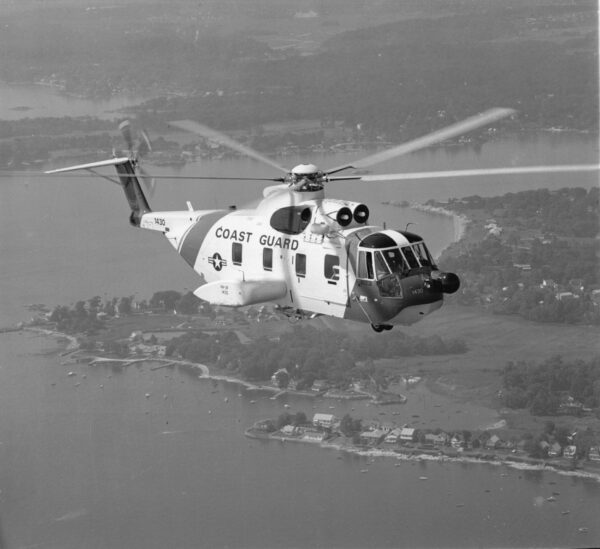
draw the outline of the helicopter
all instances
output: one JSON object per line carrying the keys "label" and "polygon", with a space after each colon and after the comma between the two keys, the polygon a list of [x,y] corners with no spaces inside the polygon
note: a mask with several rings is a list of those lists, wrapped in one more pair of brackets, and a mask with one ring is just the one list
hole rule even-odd
{"label": "helicopter", "polygon": [[[197,134],[257,160],[283,173],[278,177],[269,178],[197,176],[191,179],[264,180],[278,183],[264,188],[262,198],[255,208],[195,209],[188,200],[185,211],[154,211],[147,202],[156,178],[141,168],[141,158],[152,150],[148,135],[142,130],[135,145],[129,120],[118,126],[128,147],[128,154],[114,152],[111,159],[50,170],[43,173],[54,174],[83,170],[116,183],[123,188],[130,210],[129,222],[135,227],[161,233],[198,275],[198,287],[193,292],[196,297],[217,306],[238,307],[269,303],[292,321],[323,315],[367,323],[377,332],[390,330],[396,325],[412,325],[440,308],[446,294],[454,294],[460,287],[459,275],[439,269],[421,236],[406,230],[391,229],[369,224],[370,211],[366,204],[325,196],[327,182],[343,180],[377,181],[494,174],[536,173],[598,169],[594,166],[540,166],[407,174],[360,175],[355,172],[344,175],[348,170],[360,170],[482,127],[514,114],[514,109],[494,108],[393,148],[372,154],[353,163],[322,170],[312,163],[300,164],[290,169],[220,132],[189,120],[170,122],[173,127]],[[106,166],[115,167],[117,179],[95,171]],[[175,179],[179,176],[159,176]]]}

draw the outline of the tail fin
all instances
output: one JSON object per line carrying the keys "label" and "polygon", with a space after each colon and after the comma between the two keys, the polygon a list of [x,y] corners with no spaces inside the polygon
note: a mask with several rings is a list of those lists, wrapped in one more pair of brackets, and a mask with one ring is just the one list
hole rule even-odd
{"label": "tail fin", "polygon": [[115,166],[120,181],[131,209],[130,222],[133,225],[139,227],[142,215],[151,211],[150,207],[141,187],[140,183],[137,177],[132,161],[128,159],[126,162],[117,164]]}
{"label": "tail fin", "polygon": [[[81,170],[85,170],[110,180],[120,185],[123,189],[131,210],[130,221],[131,224],[139,227],[142,215],[152,211],[145,196],[137,176],[133,161],[127,157],[122,157],[93,163],[78,165],[44,172],[48,174],[67,172]],[[100,174],[96,174],[93,170],[98,167],[114,165],[118,175],[119,181]]]}

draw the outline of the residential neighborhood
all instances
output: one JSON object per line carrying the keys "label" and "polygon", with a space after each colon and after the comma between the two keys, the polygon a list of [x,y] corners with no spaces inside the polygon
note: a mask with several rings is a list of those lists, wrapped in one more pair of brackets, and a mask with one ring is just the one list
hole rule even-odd
{"label": "residential neighborhood", "polygon": [[282,441],[314,442],[350,451],[384,450],[398,455],[447,457],[452,458],[467,457],[490,461],[499,461],[535,463],[560,469],[571,469],[587,467],[600,471],[600,445],[590,431],[563,433],[548,422],[542,435],[535,437],[527,435],[505,439],[491,430],[477,431],[466,430],[447,432],[441,429],[417,429],[406,424],[400,425],[393,422],[365,421],[354,419],[347,415],[341,419],[330,413],[316,412],[310,420],[302,411],[295,414],[284,413],[277,420],[265,419],[254,424],[245,434],[250,437],[267,438]]}

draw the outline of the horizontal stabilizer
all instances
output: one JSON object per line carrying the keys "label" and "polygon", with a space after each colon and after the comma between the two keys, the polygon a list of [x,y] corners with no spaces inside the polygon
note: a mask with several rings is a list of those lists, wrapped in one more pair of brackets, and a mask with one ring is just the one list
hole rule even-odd
{"label": "horizontal stabilizer", "polygon": [[198,288],[194,292],[195,296],[212,304],[217,305],[237,307],[256,304],[275,300],[283,298],[287,292],[287,287],[284,281],[276,280],[256,280],[252,281],[234,280],[223,280],[209,283]]}
{"label": "horizontal stabilizer", "polygon": [[101,167],[108,166],[113,166],[122,164],[131,160],[127,157],[122,157],[118,158],[114,158],[102,161],[91,163],[67,167],[48,171],[43,172],[49,174],[67,172],[79,170],[88,170]]}

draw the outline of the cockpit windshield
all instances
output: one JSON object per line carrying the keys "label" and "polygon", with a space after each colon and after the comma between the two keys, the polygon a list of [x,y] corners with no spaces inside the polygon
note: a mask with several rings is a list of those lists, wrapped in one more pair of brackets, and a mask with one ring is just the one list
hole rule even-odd
{"label": "cockpit windshield", "polygon": [[433,266],[433,262],[425,245],[422,241],[401,247],[393,247],[377,250],[359,250],[357,277],[359,278],[380,280],[385,277],[391,275],[406,276],[411,269],[415,269]]}

